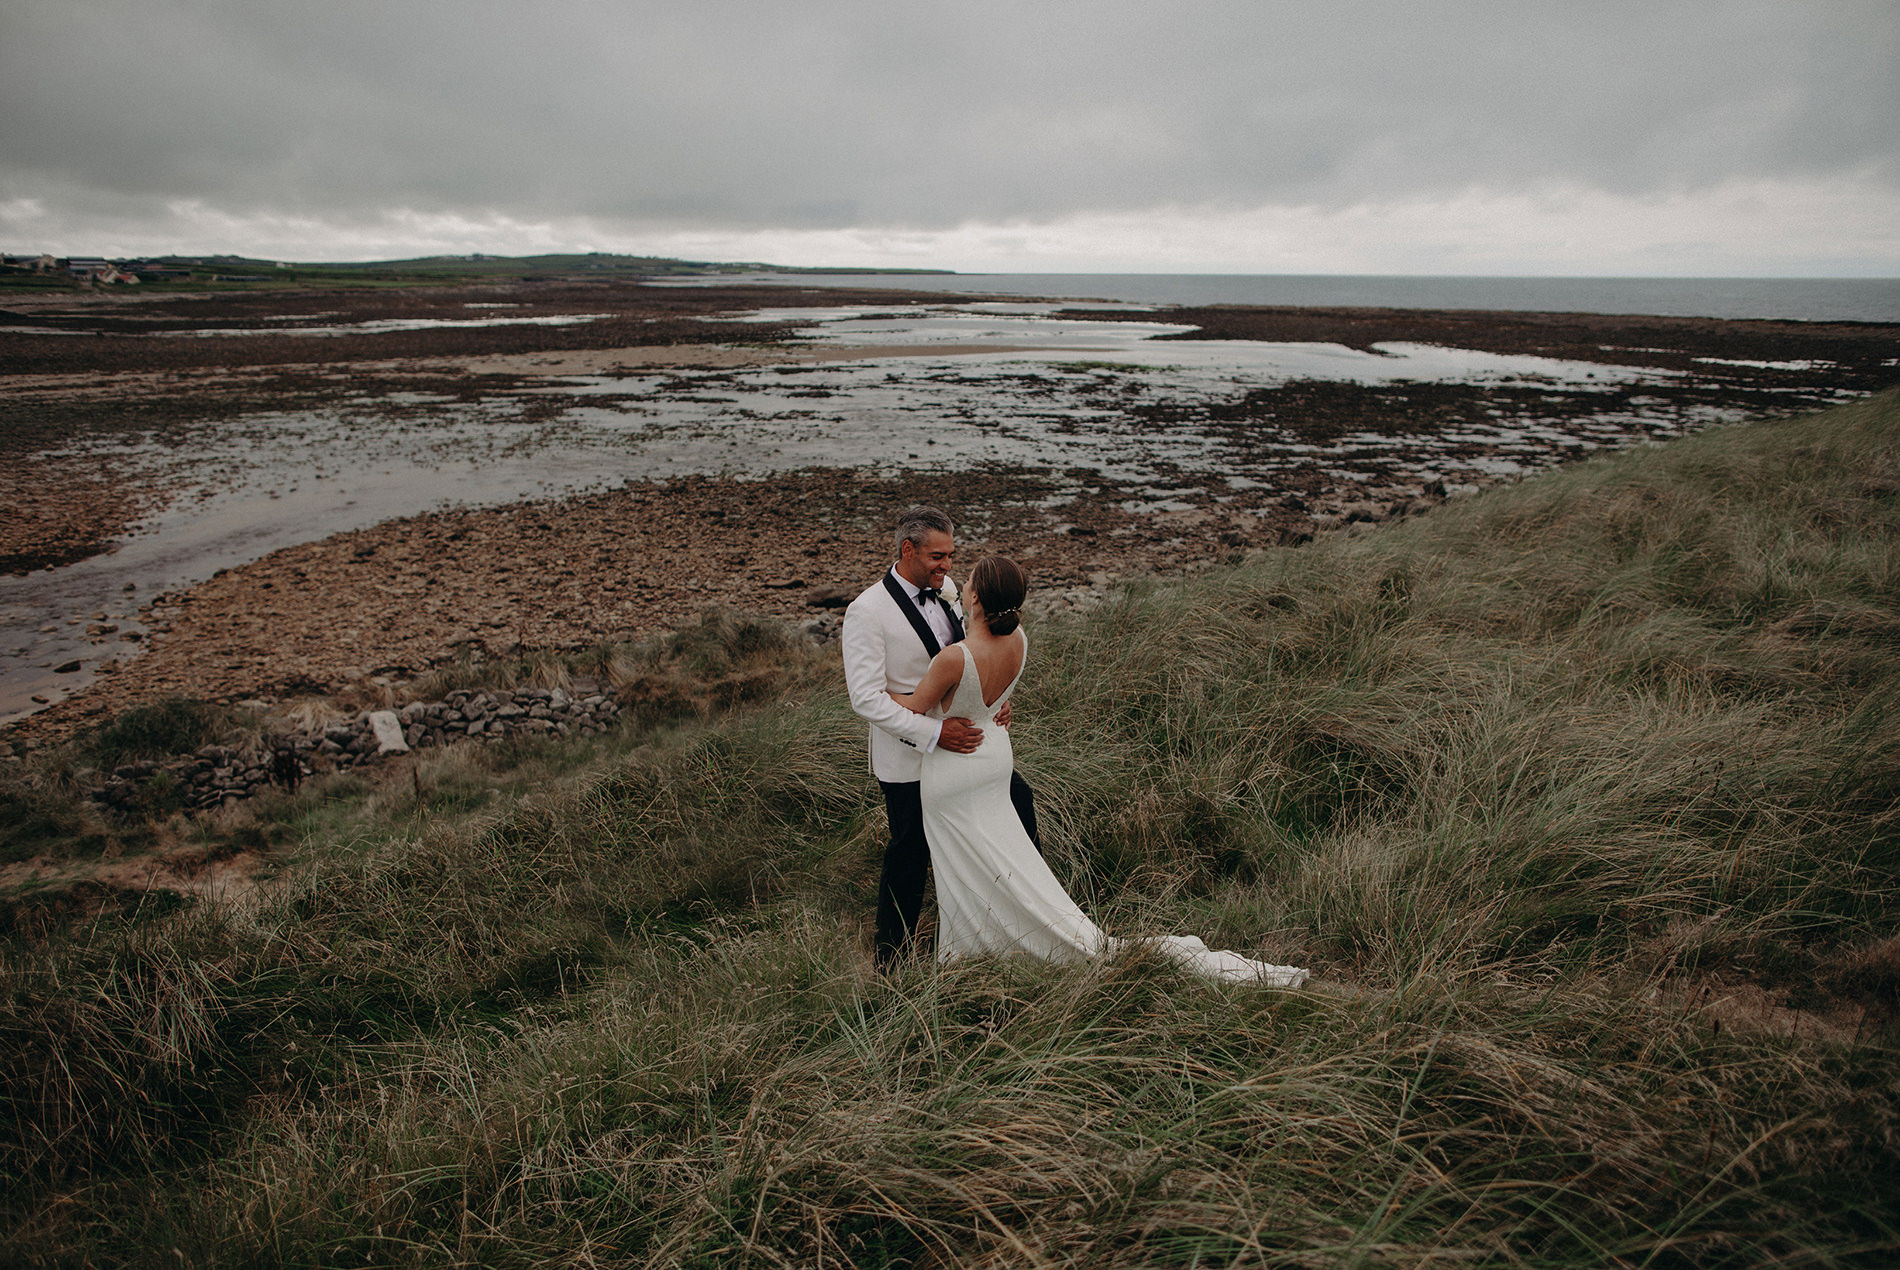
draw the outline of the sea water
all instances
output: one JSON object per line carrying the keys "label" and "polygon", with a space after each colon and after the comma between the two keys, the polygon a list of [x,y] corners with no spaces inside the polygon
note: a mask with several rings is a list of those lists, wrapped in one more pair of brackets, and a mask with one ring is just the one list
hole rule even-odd
{"label": "sea water", "polygon": [[1815,321],[1900,322],[1900,278],[1621,278],[1183,274],[787,274],[762,272],[667,281],[666,285],[718,285],[747,282],[806,287],[884,288],[917,291],[1088,299],[1147,305],[1232,305],[1556,312]]}

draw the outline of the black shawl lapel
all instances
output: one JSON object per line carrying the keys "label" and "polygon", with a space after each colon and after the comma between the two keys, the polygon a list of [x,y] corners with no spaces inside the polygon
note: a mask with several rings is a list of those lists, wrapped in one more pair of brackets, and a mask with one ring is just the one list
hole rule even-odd
{"label": "black shawl lapel", "polygon": [[[933,659],[943,650],[917,605],[898,582],[894,574],[887,570],[883,577],[883,582],[914,630],[918,635]],[[961,637],[961,632],[953,611],[946,610],[950,617],[953,630]]]}

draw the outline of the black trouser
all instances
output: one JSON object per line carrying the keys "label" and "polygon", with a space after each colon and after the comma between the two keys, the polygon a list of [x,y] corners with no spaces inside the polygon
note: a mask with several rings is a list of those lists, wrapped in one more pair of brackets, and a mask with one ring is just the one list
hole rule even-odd
{"label": "black trouser", "polygon": [[[878,889],[875,953],[877,964],[885,968],[909,949],[920,916],[929,862],[929,852],[922,819],[919,782],[881,783],[891,832]],[[1041,851],[1032,789],[1017,772],[1012,772],[1009,796],[1029,839]]]}

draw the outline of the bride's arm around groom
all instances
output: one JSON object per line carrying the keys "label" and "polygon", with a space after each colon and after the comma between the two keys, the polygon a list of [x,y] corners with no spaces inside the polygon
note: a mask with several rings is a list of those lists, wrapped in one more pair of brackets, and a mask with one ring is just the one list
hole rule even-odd
{"label": "bride's arm around groom", "polygon": [[[928,670],[933,655],[922,645],[903,612],[881,584],[867,589],[847,610],[841,638],[843,664],[852,710],[870,725],[870,755],[873,774],[882,782],[916,781],[920,770],[920,755],[938,744],[940,728],[947,726],[961,732],[966,725],[960,720],[939,720],[911,711],[892,700],[890,693],[910,693]],[[962,748],[956,736],[944,736],[950,748]]]}

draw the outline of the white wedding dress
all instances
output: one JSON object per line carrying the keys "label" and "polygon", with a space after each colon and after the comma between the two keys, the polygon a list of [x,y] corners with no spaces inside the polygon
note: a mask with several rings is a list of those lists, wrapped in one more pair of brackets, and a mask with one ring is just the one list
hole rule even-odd
{"label": "white wedding dress", "polygon": [[[985,705],[983,687],[969,650],[963,649],[963,672],[957,688],[931,715],[965,717],[985,731],[981,744],[970,755],[935,749],[924,757],[920,791],[924,826],[935,876],[938,907],[937,961],[984,953],[1019,953],[1052,961],[1111,955],[1128,942],[1107,936],[1074,904],[1027,836],[1008,795],[1014,754],[1008,730],[994,724],[995,714],[1013,693],[1022,671],[993,702]],[[1165,936],[1139,941],[1188,971],[1214,980],[1296,988],[1308,978],[1308,970],[1253,961],[1234,952],[1211,950],[1196,936]]]}

